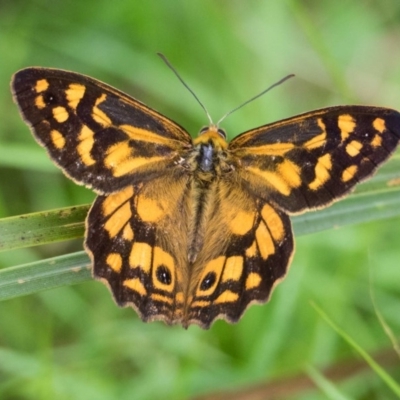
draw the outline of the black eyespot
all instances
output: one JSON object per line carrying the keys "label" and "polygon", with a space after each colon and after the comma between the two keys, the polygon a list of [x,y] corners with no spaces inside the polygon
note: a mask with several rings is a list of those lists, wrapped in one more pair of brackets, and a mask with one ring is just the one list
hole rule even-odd
{"label": "black eyespot", "polygon": [[200,290],[204,291],[212,287],[214,284],[216,280],[216,276],[215,272],[209,272],[205,277],[201,283],[200,288]]}
{"label": "black eyespot", "polygon": [[226,139],[226,133],[223,129],[219,128],[218,129],[217,131],[219,135],[225,139]]}
{"label": "black eyespot", "polygon": [[166,285],[170,285],[172,281],[172,278],[170,270],[164,265],[160,265],[157,269],[156,272],[156,276],[158,280],[162,283]]}

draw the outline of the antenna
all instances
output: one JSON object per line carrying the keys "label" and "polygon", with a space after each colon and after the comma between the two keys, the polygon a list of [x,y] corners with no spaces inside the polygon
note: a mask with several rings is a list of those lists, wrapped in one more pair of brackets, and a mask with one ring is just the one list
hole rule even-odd
{"label": "antenna", "polygon": [[219,119],[216,125],[219,126],[219,125],[226,117],[253,101],[260,97],[273,88],[283,83],[287,80],[295,76],[294,74],[289,74],[277,82],[273,84],[264,90],[260,93],[241,104],[225,114],[223,116],[221,119]]}
{"label": "antenna", "polygon": [[210,123],[210,125],[214,125],[211,117],[209,113],[206,108],[194,92],[184,81],[173,66],[171,64],[165,56],[161,53],[157,53],[157,54],[165,63],[172,71],[177,77],[179,80],[194,97],[196,100],[198,102],[205,112]]}
{"label": "antenna", "polygon": [[283,83],[287,80],[295,76],[294,74],[290,74],[286,76],[277,82],[273,84],[264,90],[260,93],[241,104],[230,111],[223,115],[223,117],[218,120],[217,124],[214,124],[210,115],[206,108],[194,92],[184,81],[173,66],[171,64],[167,58],[161,53],[157,53],[157,54],[173,72],[188,91],[193,95],[196,100],[204,110],[211,125],[218,127],[221,122],[227,117],[234,112],[260,97],[273,88]]}

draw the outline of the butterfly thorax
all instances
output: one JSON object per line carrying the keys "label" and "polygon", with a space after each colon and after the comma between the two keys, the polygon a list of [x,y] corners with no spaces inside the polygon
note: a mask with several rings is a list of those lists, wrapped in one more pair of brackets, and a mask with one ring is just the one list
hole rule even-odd
{"label": "butterfly thorax", "polygon": [[218,186],[218,182],[233,170],[233,166],[229,163],[229,156],[227,150],[228,144],[222,135],[220,130],[211,125],[209,128],[202,130],[199,136],[193,140],[193,146],[185,162],[191,173],[191,215],[188,233],[188,259],[189,263],[193,263],[204,245],[204,239],[210,227],[213,223],[212,210],[209,205],[216,201]]}
{"label": "butterfly thorax", "polygon": [[227,151],[228,144],[225,138],[224,132],[215,126],[211,125],[201,131],[199,136],[193,141],[193,148],[189,162],[191,169],[195,175],[195,179],[199,181],[208,182],[212,181],[217,177],[232,170],[232,166],[229,164]]}

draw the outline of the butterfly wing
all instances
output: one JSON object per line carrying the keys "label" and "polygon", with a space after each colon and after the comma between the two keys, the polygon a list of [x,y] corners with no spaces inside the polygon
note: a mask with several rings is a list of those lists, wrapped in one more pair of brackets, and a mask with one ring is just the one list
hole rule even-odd
{"label": "butterfly wing", "polygon": [[36,140],[46,148],[53,161],[60,166],[65,173],[78,183],[83,184],[102,194],[115,192],[128,185],[149,180],[175,166],[181,152],[191,147],[191,138],[185,130],[170,120],[131,97],[99,81],[76,73],[53,69],[37,68],[27,68],[16,73],[11,84],[14,96],[24,118],[31,127]]}
{"label": "butterfly wing", "polygon": [[89,77],[66,71],[37,68],[27,68],[16,73],[11,84],[14,96],[24,118],[31,127],[36,140],[46,148],[51,158],[72,179],[93,189],[99,194],[90,211],[86,223],[85,246],[93,261],[93,275],[108,285],[119,305],[132,305],[144,320],[162,319],[169,323],[179,322],[182,309],[182,283],[187,269],[186,244],[187,220],[180,215],[183,209],[190,207],[187,186],[189,176],[182,167],[177,167],[178,162],[192,147],[192,141],[188,133],[178,125],[138,101],[115,89]]}
{"label": "butterfly wing", "polygon": [[197,324],[207,329],[216,318],[223,318],[231,322],[237,321],[250,303],[268,301],[271,290],[285,275],[293,252],[293,239],[288,214],[327,205],[350,190],[355,184],[369,176],[395,149],[400,138],[400,114],[393,110],[358,106],[336,107],[315,111],[246,132],[232,141],[224,157],[233,168],[207,183],[207,190],[203,192],[193,175],[182,166],[181,160],[192,160],[193,146],[191,138],[183,128],[129,96],[94,79],[70,72],[49,69],[29,68],[16,73],[12,85],[15,99],[38,141],[65,173],[77,182],[93,188],[99,194],[88,215],[85,246],[94,263],[94,276],[108,284],[119,306],[132,305],[144,320],[163,320],[168,323]]}
{"label": "butterfly wing", "polygon": [[188,262],[187,254],[188,242],[188,218],[191,208],[189,192],[189,176],[183,170],[179,173],[171,174],[154,179],[149,183],[129,186],[121,191],[107,196],[98,196],[88,214],[85,246],[93,262],[93,276],[103,281],[110,289],[118,306],[132,306],[144,321],[163,320],[168,324],[179,323],[182,318],[184,295],[184,282],[187,282]]}
{"label": "butterfly wing", "polygon": [[[198,232],[193,230],[193,178],[185,172],[177,170],[174,175],[157,178],[148,183],[130,186],[119,192],[106,196],[98,196],[88,214],[85,246],[93,261],[93,275],[108,285],[117,303],[121,306],[131,305],[144,321],[163,320],[169,324],[180,323],[186,327],[193,323],[207,329],[215,319],[222,318],[235,323],[251,303],[267,301],[273,288],[285,275],[293,250],[293,240],[289,217],[283,212],[247,193],[244,188],[234,184],[238,177],[229,174],[229,179],[215,181],[209,189],[202,205],[207,204]],[[187,250],[194,246],[198,239],[201,243],[193,261]]]}
{"label": "butterfly wing", "polygon": [[371,175],[381,163],[385,161],[396,148],[400,139],[400,113],[390,109],[362,106],[339,106],[314,111],[268,125],[243,133],[230,143],[229,150],[237,162],[241,177],[245,180],[249,191],[271,202],[281,209],[293,213],[325,206],[349,192],[356,184]]}
{"label": "butterfly wing", "polygon": [[208,223],[205,229],[203,246],[190,269],[190,279],[182,322],[184,326],[194,323],[207,329],[215,319],[221,318],[231,322],[236,322],[251,303],[262,303],[267,301],[275,285],[284,278],[292,255],[294,246],[290,220],[286,213],[248,192],[235,172],[217,180],[210,190],[210,196],[207,200],[209,207],[205,219]]}
{"label": "butterfly wing", "polygon": [[251,302],[261,303],[267,301],[274,286],[284,278],[291,260],[294,245],[290,222],[287,214],[325,206],[348,192],[357,183],[368,177],[395,150],[400,138],[400,114],[394,110],[357,106],[331,108],[315,111],[249,131],[234,139],[229,145],[227,159],[234,168],[232,172],[223,177],[216,183],[215,196],[211,202],[210,227],[204,237],[204,250],[200,252],[193,268],[187,306],[184,312],[184,323],[196,323],[206,328],[218,317],[233,322],[237,321]]}

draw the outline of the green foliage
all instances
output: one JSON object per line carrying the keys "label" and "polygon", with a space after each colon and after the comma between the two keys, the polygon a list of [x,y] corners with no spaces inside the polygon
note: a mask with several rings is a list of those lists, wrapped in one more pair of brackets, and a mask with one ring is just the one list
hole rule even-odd
{"label": "green foliage", "polygon": [[[400,276],[399,262],[400,162],[399,152],[372,180],[360,186],[352,196],[325,210],[294,217],[297,251],[288,277],[276,290],[267,306],[250,308],[238,325],[231,326],[220,320],[208,331],[142,323],[131,309],[118,309],[104,286],[89,279],[88,257],[81,252],[84,208],[69,209],[93,201],[93,193],[70,182],[52,164],[30,135],[10,97],[9,82],[13,72],[30,65],[69,69],[98,78],[125,91],[185,126],[193,135],[207,122],[205,114],[155,54],[162,51],[209,109],[214,120],[290,72],[298,76],[234,114],[222,123],[231,137],[250,128],[315,108],[354,103],[399,108],[400,79],[398,39],[400,20],[400,3],[396,0],[374,0],[366,2],[273,1],[160,0],[107,2],[90,0],[84,2],[24,1],[1,1],[0,8],[0,187],[0,246],[0,255],[0,298],[9,300],[0,302],[0,398],[47,399],[151,399],[158,398],[185,399],[217,391],[242,390],[258,383],[282,382],[283,399],[368,398],[393,398],[393,394],[376,373],[366,369],[343,380],[324,381],[323,368],[348,360],[360,362],[349,345],[321,317],[308,303],[312,300],[369,354],[378,355],[392,345],[376,315],[369,291],[373,286],[376,306],[393,332],[399,336]],[[319,388],[313,391],[289,391],[284,379],[304,373],[304,366]],[[395,367],[379,363],[394,380],[400,381],[399,362]]]}
{"label": "green foliage", "polygon": [[385,383],[396,396],[400,399],[400,386],[396,382],[363,348],[355,341],[342,329],[335,324],[317,305],[313,304],[313,306],[322,318],[359,354]]}

